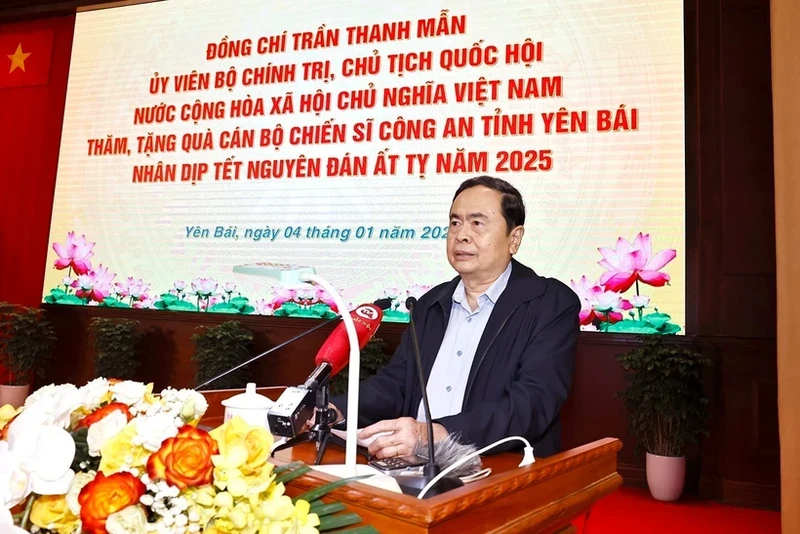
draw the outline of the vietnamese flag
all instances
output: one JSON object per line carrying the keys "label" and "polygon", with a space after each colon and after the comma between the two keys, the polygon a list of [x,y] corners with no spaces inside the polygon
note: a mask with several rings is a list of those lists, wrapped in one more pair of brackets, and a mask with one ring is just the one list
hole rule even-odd
{"label": "vietnamese flag", "polygon": [[0,90],[8,88],[44,85],[48,84],[53,46],[53,32],[49,30],[9,34],[0,34]]}
{"label": "vietnamese flag", "polygon": [[[48,246],[50,222],[57,169],[75,21],[75,14],[0,23],[0,301],[36,307],[42,300],[44,276]],[[2,367],[3,354],[0,348],[0,384],[9,378]]]}

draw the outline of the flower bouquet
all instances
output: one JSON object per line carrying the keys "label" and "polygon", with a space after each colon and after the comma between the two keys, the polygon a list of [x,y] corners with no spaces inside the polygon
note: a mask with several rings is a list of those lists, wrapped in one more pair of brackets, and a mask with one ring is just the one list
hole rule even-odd
{"label": "flower bouquet", "polygon": [[[293,499],[284,493],[284,483],[307,472],[310,468],[296,464],[278,467],[268,462],[274,438],[266,429],[249,425],[237,416],[210,432],[197,427],[208,406],[203,395],[193,390],[166,389],[154,395],[152,384],[98,378],[79,388],[70,384],[45,386],[29,396],[22,408],[0,407],[0,532],[38,532],[103,534],[134,533],[312,533],[362,522],[355,514],[334,515],[345,507],[324,505],[318,499],[349,480],[340,480]],[[375,532],[369,526],[358,532]]]}

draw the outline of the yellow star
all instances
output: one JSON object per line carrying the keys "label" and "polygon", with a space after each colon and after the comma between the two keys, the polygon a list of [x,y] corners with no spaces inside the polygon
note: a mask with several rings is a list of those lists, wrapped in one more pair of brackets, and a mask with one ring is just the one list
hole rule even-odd
{"label": "yellow star", "polygon": [[25,61],[32,53],[23,53],[21,43],[19,43],[14,54],[6,56],[11,60],[11,65],[10,69],[9,74],[13,72],[19,67],[24,73],[25,69]]}

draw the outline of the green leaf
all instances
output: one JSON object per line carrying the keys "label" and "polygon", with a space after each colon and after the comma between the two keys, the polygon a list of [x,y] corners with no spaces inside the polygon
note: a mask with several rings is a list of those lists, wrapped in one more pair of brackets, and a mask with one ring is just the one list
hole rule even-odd
{"label": "green leaf", "polygon": [[335,503],[325,504],[318,506],[311,506],[310,512],[316,514],[321,517],[337,513],[346,509],[345,505],[336,501]]}
{"label": "green leaf", "polygon": [[287,483],[302,476],[312,470],[309,466],[303,466],[294,470],[283,473],[276,477],[275,482],[278,483]]}
{"label": "green leaf", "polygon": [[303,465],[303,462],[297,461],[281,466],[277,466],[273,469],[273,473],[277,475],[287,471],[295,469]]}
{"label": "green leaf", "polygon": [[107,297],[98,305],[102,307],[125,308],[131,308],[128,304],[111,297]]}
{"label": "green leaf", "polygon": [[615,333],[624,333],[647,334],[655,334],[659,331],[651,325],[643,321],[628,320],[624,320],[608,325],[605,331]]}
{"label": "green leaf", "polygon": [[208,308],[208,312],[215,313],[226,313],[237,314],[241,312],[239,308],[228,303],[218,303],[213,305]]}
{"label": "green leaf", "polygon": [[168,305],[166,309],[173,311],[197,311],[196,305],[190,302],[183,300],[176,300],[176,301]]}
{"label": "green leaf", "polygon": [[323,497],[332,491],[351,482],[371,477],[374,475],[362,475],[338,480],[324,485],[314,489],[294,498],[292,502],[296,502],[299,500],[305,500],[308,502],[314,501]]}
{"label": "green leaf", "polygon": [[643,320],[652,325],[654,328],[659,329],[670,320],[670,316],[664,313],[652,313],[644,316]]}
{"label": "green leaf", "polygon": [[295,303],[291,302],[286,302],[273,311],[273,315],[278,316],[292,316],[297,314],[302,308]]}
{"label": "green leaf", "polygon": [[321,303],[317,303],[310,307],[308,311],[314,316],[319,318],[328,319],[333,318],[337,316],[327,304]]}
{"label": "green leaf", "polygon": [[239,296],[231,299],[230,299],[229,303],[233,306],[234,306],[240,309],[248,305],[249,303],[249,299],[245,297]]}
{"label": "green leaf", "polygon": [[354,513],[348,513],[339,515],[322,517],[320,519],[320,525],[317,527],[319,531],[327,531],[343,527],[357,524],[362,522],[361,517]]}
{"label": "green leaf", "polygon": [[59,288],[55,288],[53,289],[52,289],[49,296],[53,297],[56,300],[60,299],[66,295],[65,291]]}
{"label": "green leaf", "polygon": [[241,308],[240,311],[241,314],[251,314],[255,311],[255,307],[254,307],[250,305],[246,305]]}
{"label": "green leaf", "polygon": [[664,335],[675,334],[681,330],[680,326],[673,323],[665,323],[659,331],[660,334]]}
{"label": "green leaf", "polygon": [[160,301],[164,302],[165,306],[169,306],[169,305],[179,301],[180,299],[175,295],[171,293],[167,292],[160,295]]}
{"label": "green leaf", "polygon": [[383,320],[389,322],[398,322],[407,323],[409,320],[409,313],[391,309],[384,311]]}
{"label": "green leaf", "polygon": [[72,294],[66,294],[61,297],[57,299],[56,304],[67,305],[85,305],[84,300]]}
{"label": "green leaf", "polygon": [[290,317],[327,318],[333,318],[337,316],[328,305],[321,303],[316,304],[307,308],[300,306],[293,302],[286,302],[274,311],[273,315],[278,316]]}

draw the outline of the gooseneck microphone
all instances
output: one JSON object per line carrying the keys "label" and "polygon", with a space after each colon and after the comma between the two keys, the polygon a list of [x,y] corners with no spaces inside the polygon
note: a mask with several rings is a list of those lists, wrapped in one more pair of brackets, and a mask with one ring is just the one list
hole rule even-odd
{"label": "gooseneck microphone", "polygon": [[[194,389],[199,390],[223,377],[257,361],[262,358],[328,325],[341,319],[341,316],[337,315],[336,317],[326,320],[315,326],[274,347],[273,347],[250,359],[227,370],[220,374],[209,379],[195,387]],[[373,304],[382,310],[391,308],[391,299],[377,299]]]}
{"label": "gooseneck microphone", "polygon": [[[440,474],[441,470],[435,459],[435,448],[433,436],[433,425],[426,385],[423,372],[422,360],[413,314],[414,309],[417,303],[417,298],[409,297],[406,301],[406,307],[409,311],[409,324],[417,370],[417,376],[422,393],[422,401],[427,425],[428,439],[428,461],[424,467],[421,476],[399,476],[395,478],[405,494],[417,496],[432,481]],[[441,494],[456,488],[463,486],[463,482],[456,476],[443,476],[425,492],[424,498]]]}

